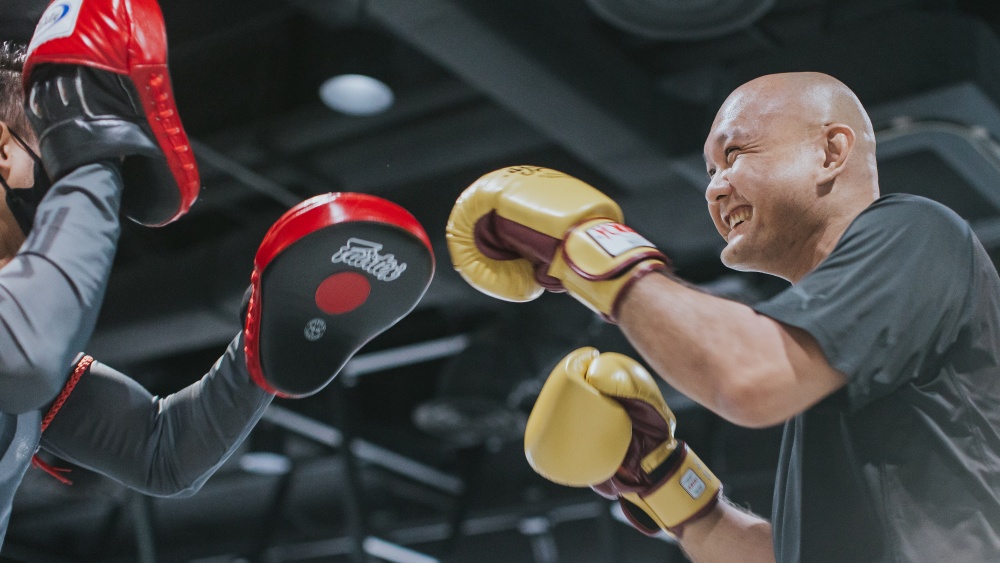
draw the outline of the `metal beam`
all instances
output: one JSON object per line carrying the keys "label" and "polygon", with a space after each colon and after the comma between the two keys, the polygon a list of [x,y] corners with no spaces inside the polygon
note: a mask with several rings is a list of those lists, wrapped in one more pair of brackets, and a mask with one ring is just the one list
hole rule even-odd
{"label": "metal beam", "polygon": [[346,379],[345,384],[350,385],[360,376],[432,360],[453,356],[465,350],[469,346],[470,336],[465,333],[451,336],[355,356],[345,366],[339,376]]}
{"label": "metal beam", "polygon": [[[351,452],[361,461],[454,495],[460,494],[465,486],[461,479],[432,467],[362,439],[355,439],[350,442]],[[262,418],[278,426],[324,445],[337,448],[344,444],[343,434],[337,428],[297,413],[273,403],[267,409]]]}
{"label": "metal beam", "polygon": [[192,139],[191,143],[200,162],[205,163],[229,176],[258,193],[286,207],[290,208],[302,201],[302,197],[292,192],[283,186],[256,172],[200,141]]}
{"label": "metal beam", "polygon": [[[363,4],[364,17],[383,26],[441,64],[515,115],[543,132],[566,150],[626,190],[642,190],[673,185],[673,159],[661,141],[649,133],[661,105],[671,107],[647,77],[622,56],[584,44],[567,45],[542,39],[532,42],[515,41],[482,19],[449,0],[371,0]],[[320,20],[340,26],[343,1],[321,3],[299,0],[287,1]],[[561,49],[563,57],[585,67],[585,72],[566,72],[548,61],[555,57],[548,52]],[[498,5],[497,26],[518,27],[509,24],[511,13],[501,14]],[[670,111],[671,119],[691,119],[683,107]],[[617,103],[607,101],[609,91],[620,97]],[[542,13],[526,15],[536,19],[544,17]]]}
{"label": "metal beam", "polygon": [[[461,529],[463,535],[470,536],[484,535],[521,529],[524,521],[542,516],[553,527],[563,523],[594,519],[603,516],[609,503],[599,500],[581,502],[577,500],[568,500],[557,503],[531,504],[511,510],[475,514],[463,522]],[[334,537],[326,539],[275,546],[266,552],[269,561],[301,561],[337,557],[350,553],[350,537]],[[369,548],[379,545],[399,547],[414,544],[423,544],[446,540],[451,529],[447,522],[441,521],[422,524],[406,524],[387,531],[380,537],[371,536],[365,540]],[[232,561],[233,554],[223,554],[215,556],[196,559],[190,563],[219,563]],[[403,555],[404,551],[394,551],[397,555]],[[412,559],[423,563],[425,559]],[[388,550],[379,552],[388,554]]]}

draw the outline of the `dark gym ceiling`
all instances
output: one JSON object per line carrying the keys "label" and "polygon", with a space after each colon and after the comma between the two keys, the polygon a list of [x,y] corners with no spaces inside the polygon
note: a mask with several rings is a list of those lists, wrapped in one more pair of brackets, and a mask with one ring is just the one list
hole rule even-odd
{"label": "dark gym ceiling", "polygon": [[[765,73],[794,70],[828,71],[856,90],[877,124],[882,191],[907,191],[939,199],[967,218],[990,249],[1000,247],[1000,40],[1000,9],[995,2],[948,0],[503,0],[161,0],[170,42],[170,64],[180,112],[198,155],[205,188],[187,217],[158,231],[126,224],[106,303],[89,352],[165,395],[199,378],[239,329],[238,308],[257,244],[273,220],[297,201],[327,191],[372,193],[406,206],[423,223],[434,243],[438,268],[429,292],[413,314],[370,344],[327,391],[302,401],[277,401],[246,445],[194,498],[145,499],[78,468],[76,484],[68,488],[31,469],[18,496],[3,556],[27,561],[537,561],[683,561],[681,553],[667,542],[641,536],[616,521],[607,504],[590,492],[551,486],[529,471],[517,434],[541,381],[556,360],[579,345],[630,352],[622,336],[564,296],[546,296],[530,305],[506,305],[475,293],[452,271],[442,235],[455,196],[480,175],[512,163],[551,166],[585,179],[622,203],[627,221],[671,255],[679,274],[718,293],[751,302],[783,288],[781,281],[727,272],[717,260],[721,242],[705,212],[701,145],[717,108],[734,86]],[[739,430],[664,388],[680,417],[679,430],[725,480],[729,496],[767,515],[777,430]],[[373,75],[392,87],[397,101],[386,113],[366,117],[348,117],[323,107],[316,93],[323,80],[344,72]],[[38,0],[2,0],[0,37],[27,40],[45,3]],[[246,471],[238,463],[247,452],[280,452],[292,461],[289,472],[268,476]]]}

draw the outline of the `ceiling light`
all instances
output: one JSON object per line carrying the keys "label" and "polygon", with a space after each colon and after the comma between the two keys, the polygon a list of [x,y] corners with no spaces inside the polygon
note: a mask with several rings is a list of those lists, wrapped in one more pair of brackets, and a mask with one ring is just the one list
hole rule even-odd
{"label": "ceiling light", "polygon": [[772,9],[778,0],[586,0],[597,15],[613,26],[627,32],[654,40],[693,41],[718,37],[747,28]]}
{"label": "ceiling light", "polygon": [[383,82],[373,77],[357,74],[345,74],[330,78],[320,86],[319,93],[321,99],[325,105],[334,110],[352,116],[367,116],[380,113],[391,107],[394,101],[393,91]]}
{"label": "ceiling light", "polygon": [[291,460],[286,456],[277,453],[269,452],[248,452],[239,457],[239,467],[243,470],[253,474],[271,476],[283,475],[291,470]]}

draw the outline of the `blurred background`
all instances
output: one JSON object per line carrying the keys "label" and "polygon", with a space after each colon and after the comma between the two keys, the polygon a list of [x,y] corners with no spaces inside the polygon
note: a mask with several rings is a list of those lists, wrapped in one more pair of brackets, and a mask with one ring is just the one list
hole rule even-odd
{"label": "blurred background", "polygon": [[[437,256],[437,276],[414,313],[367,346],[324,392],[300,401],[276,400],[242,449],[191,499],[140,498],[112,481],[76,468],[70,488],[31,468],[16,499],[2,557],[20,561],[261,562],[273,561],[392,562],[681,562],[685,556],[665,538],[647,538],[624,524],[614,506],[589,491],[554,486],[531,472],[520,446],[524,422],[543,380],[559,358],[582,344],[635,355],[621,334],[566,296],[550,295],[520,307],[489,299],[467,286],[452,270],[444,243],[444,223],[457,195],[480,175],[506,165],[529,164],[556,168],[592,183],[622,204],[627,222],[671,255],[679,275],[717,294],[752,304],[783,289],[781,280],[727,271],[717,259],[722,242],[705,211],[702,145],[716,110],[732,89],[757,75],[809,69],[833,74],[857,91],[877,126],[882,192],[912,192],[946,203],[969,221],[991,253],[1000,249],[1000,3],[966,0],[161,0],[170,42],[170,63],[178,104],[204,176],[202,196],[185,219],[157,231],[126,223],[103,312],[88,353],[130,374],[158,394],[168,394],[201,377],[240,328],[238,309],[262,234],[283,211],[306,197],[335,190],[381,195],[410,209],[428,230]],[[721,477],[733,501],[768,516],[780,428],[751,431],[732,426],[664,385],[663,391],[679,419],[678,432]],[[2,0],[0,38],[28,40],[45,3],[39,0]]]}

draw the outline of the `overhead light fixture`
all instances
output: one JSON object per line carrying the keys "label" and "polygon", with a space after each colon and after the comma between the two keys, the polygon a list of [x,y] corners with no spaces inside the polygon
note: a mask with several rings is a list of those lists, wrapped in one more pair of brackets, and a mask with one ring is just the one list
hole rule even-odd
{"label": "overhead light fixture", "polygon": [[275,476],[286,474],[291,470],[291,461],[287,456],[272,452],[248,452],[239,457],[239,466],[242,470],[256,475]]}
{"label": "overhead light fixture", "polygon": [[611,25],[629,33],[654,40],[687,41],[704,40],[721,36],[748,28],[773,8],[777,0],[585,0],[595,13]]}
{"label": "overhead light fixture", "polygon": [[383,82],[373,77],[359,74],[346,74],[333,77],[327,80],[320,86],[319,93],[321,99],[326,106],[336,111],[353,116],[370,116],[386,111],[394,103],[394,94],[391,88]]}

